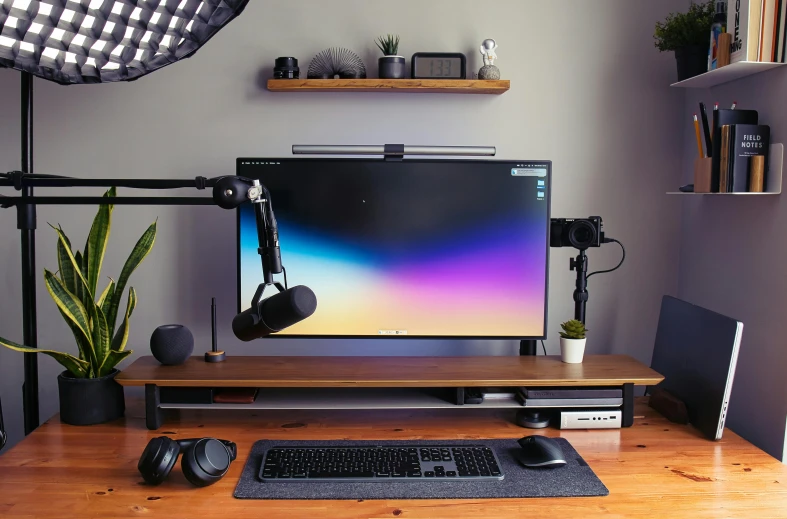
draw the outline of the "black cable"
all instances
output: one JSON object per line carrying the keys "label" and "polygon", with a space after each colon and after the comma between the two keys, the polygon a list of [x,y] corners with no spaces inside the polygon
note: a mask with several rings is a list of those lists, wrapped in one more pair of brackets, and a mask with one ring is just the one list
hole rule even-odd
{"label": "black cable", "polygon": [[547,354],[545,346],[544,340],[542,340],[540,341],[544,352],[545,357]]}
{"label": "black cable", "polygon": [[622,252],[622,257],[618,265],[611,269],[596,271],[587,275],[587,279],[594,275],[598,274],[609,273],[614,271],[620,268],[624,262],[626,257],[626,252],[624,247],[621,242],[616,239],[612,238],[608,238],[607,241],[610,242],[614,242],[618,244],[621,248]]}

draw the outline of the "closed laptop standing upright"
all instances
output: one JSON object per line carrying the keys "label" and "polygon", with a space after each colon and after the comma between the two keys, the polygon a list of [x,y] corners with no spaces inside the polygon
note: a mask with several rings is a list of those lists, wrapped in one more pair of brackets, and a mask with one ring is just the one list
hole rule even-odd
{"label": "closed laptop standing upright", "polygon": [[687,408],[690,423],[710,439],[719,440],[722,436],[739,350],[743,326],[741,322],[670,296],[663,297],[651,367],[666,378],[657,387],[664,389],[684,402]]}

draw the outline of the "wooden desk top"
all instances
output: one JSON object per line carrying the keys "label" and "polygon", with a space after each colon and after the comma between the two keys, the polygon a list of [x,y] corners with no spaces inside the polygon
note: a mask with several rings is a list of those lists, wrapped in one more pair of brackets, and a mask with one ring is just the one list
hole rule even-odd
{"label": "wooden desk top", "polygon": [[663,379],[659,374],[631,357],[622,355],[587,355],[582,364],[568,364],[561,362],[559,356],[411,357],[238,357],[228,356],[225,362],[214,364],[204,362],[203,357],[191,357],[185,364],[178,366],[163,366],[150,356],[141,357],[119,374],[116,380],[124,386],[141,386],[147,384],[156,384],[161,386],[282,387],[453,387],[476,386],[563,386],[620,385],[627,383],[642,385],[655,385]]}
{"label": "wooden desk top", "polygon": [[[510,518],[547,517],[551,519],[636,518],[784,518],[787,514],[787,467],[727,430],[721,442],[709,442],[691,428],[670,423],[638,401],[634,426],[628,429],[588,431],[527,431],[512,424],[513,411],[477,410],[471,413],[453,410],[429,411],[279,411],[271,412],[215,411],[183,411],[159,433],[146,430],[142,402],[130,399],[126,418],[108,424],[89,427],[66,426],[54,418],[0,457],[0,515],[4,518],[122,517],[203,518],[400,518]],[[253,442],[259,439],[461,439],[512,438],[534,433],[563,437],[570,441],[611,491],[607,497],[479,500],[267,501],[233,499],[233,491]],[[188,485],[178,465],[165,483],[157,487],[145,486],[136,471],[137,460],[149,439],[161,434],[182,438],[210,435],[238,442],[238,458],[227,476],[214,486],[198,489]]]}

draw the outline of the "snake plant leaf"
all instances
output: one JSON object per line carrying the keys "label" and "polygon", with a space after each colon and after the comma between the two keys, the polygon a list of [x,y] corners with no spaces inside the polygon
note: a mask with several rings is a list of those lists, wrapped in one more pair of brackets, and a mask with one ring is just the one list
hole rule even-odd
{"label": "snake plant leaf", "polygon": [[28,353],[43,353],[53,358],[65,368],[74,376],[78,378],[85,378],[87,375],[89,363],[85,361],[68,354],[51,350],[47,350],[27,347],[0,337],[0,345],[1,345],[13,350]]}
{"label": "snake plant leaf", "polygon": [[105,360],[99,372],[98,376],[104,376],[110,373],[114,367],[124,359],[124,358],[133,353],[133,350],[119,351],[111,350]]}
{"label": "snake plant leaf", "polygon": [[94,366],[98,366],[98,364],[93,347],[78,326],[59,308],[58,309],[62,317],[71,330],[80,353],[80,359],[87,361],[89,367],[87,373],[87,377],[91,378],[96,376]]}
{"label": "snake plant leaf", "polygon": [[122,296],[129,278],[134,271],[149,253],[154,244],[157,230],[157,221],[150,225],[137,242],[123,267],[110,302],[109,308],[106,317],[110,332],[114,333],[118,309],[120,304],[120,300]]}
{"label": "snake plant leaf", "polygon": [[[106,250],[111,227],[111,216],[114,206],[110,204],[100,205],[92,224],[85,247],[83,266],[85,271],[85,277],[91,294],[96,294],[98,281]],[[102,196],[106,198],[116,197],[116,188],[112,187]]]}
{"label": "snake plant leaf", "polygon": [[93,348],[98,363],[94,366],[94,371],[98,372],[100,377],[100,369],[103,365],[110,350],[110,345],[111,337],[105,317],[99,306],[94,303],[87,308],[91,319],[92,328]]}
{"label": "snake plant leaf", "polygon": [[55,302],[68,319],[77,325],[84,335],[91,347],[93,346],[89,323],[89,318],[85,308],[75,295],[67,290],[59,279],[51,272],[45,269],[45,283],[48,291]]}
{"label": "snake plant leaf", "polygon": [[[83,306],[87,307],[93,304],[93,291],[91,290],[79,264],[77,263],[76,259],[68,245],[68,239],[60,229],[50,224],[50,225],[56,232],[58,234],[59,240],[63,245],[63,251],[68,262],[72,268],[76,278],[75,283],[82,285],[83,295],[86,290],[87,294],[81,299]],[[72,294],[77,295],[69,289],[67,285],[64,285],[67,290],[71,291]],[[85,258],[83,256],[82,266],[84,267]]]}
{"label": "snake plant leaf", "polygon": [[76,274],[74,268],[69,259],[66,252],[66,247],[70,252],[71,248],[70,241],[62,230],[62,227],[58,226],[59,233],[57,245],[57,251],[58,269],[61,279],[68,290],[76,294]]}
{"label": "snake plant leaf", "polygon": [[105,315],[108,308],[111,297],[114,292],[115,285],[115,281],[110,276],[110,282],[102,293],[97,303],[96,304],[101,308]]}
{"label": "snake plant leaf", "polygon": [[129,321],[137,302],[136,292],[134,288],[130,286],[126,313],[123,322],[113,338],[111,349],[117,351],[124,351],[128,339],[129,331]]}
{"label": "snake plant leaf", "polygon": [[[75,283],[75,289],[71,292],[81,301],[83,301],[83,292],[81,283]],[[80,272],[82,268],[83,258],[81,251],[75,251],[74,256],[75,260]]]}

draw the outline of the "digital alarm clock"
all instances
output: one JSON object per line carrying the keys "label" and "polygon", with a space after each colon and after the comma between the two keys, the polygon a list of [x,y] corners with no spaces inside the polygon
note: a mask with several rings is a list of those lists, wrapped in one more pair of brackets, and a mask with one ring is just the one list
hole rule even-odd
{"label": "digital alarm clock", "polygon": [[418,52],[413,55],[411,61],[412,72],[411,77],[414,79],[466,79],[466,56],[461,53]]}

